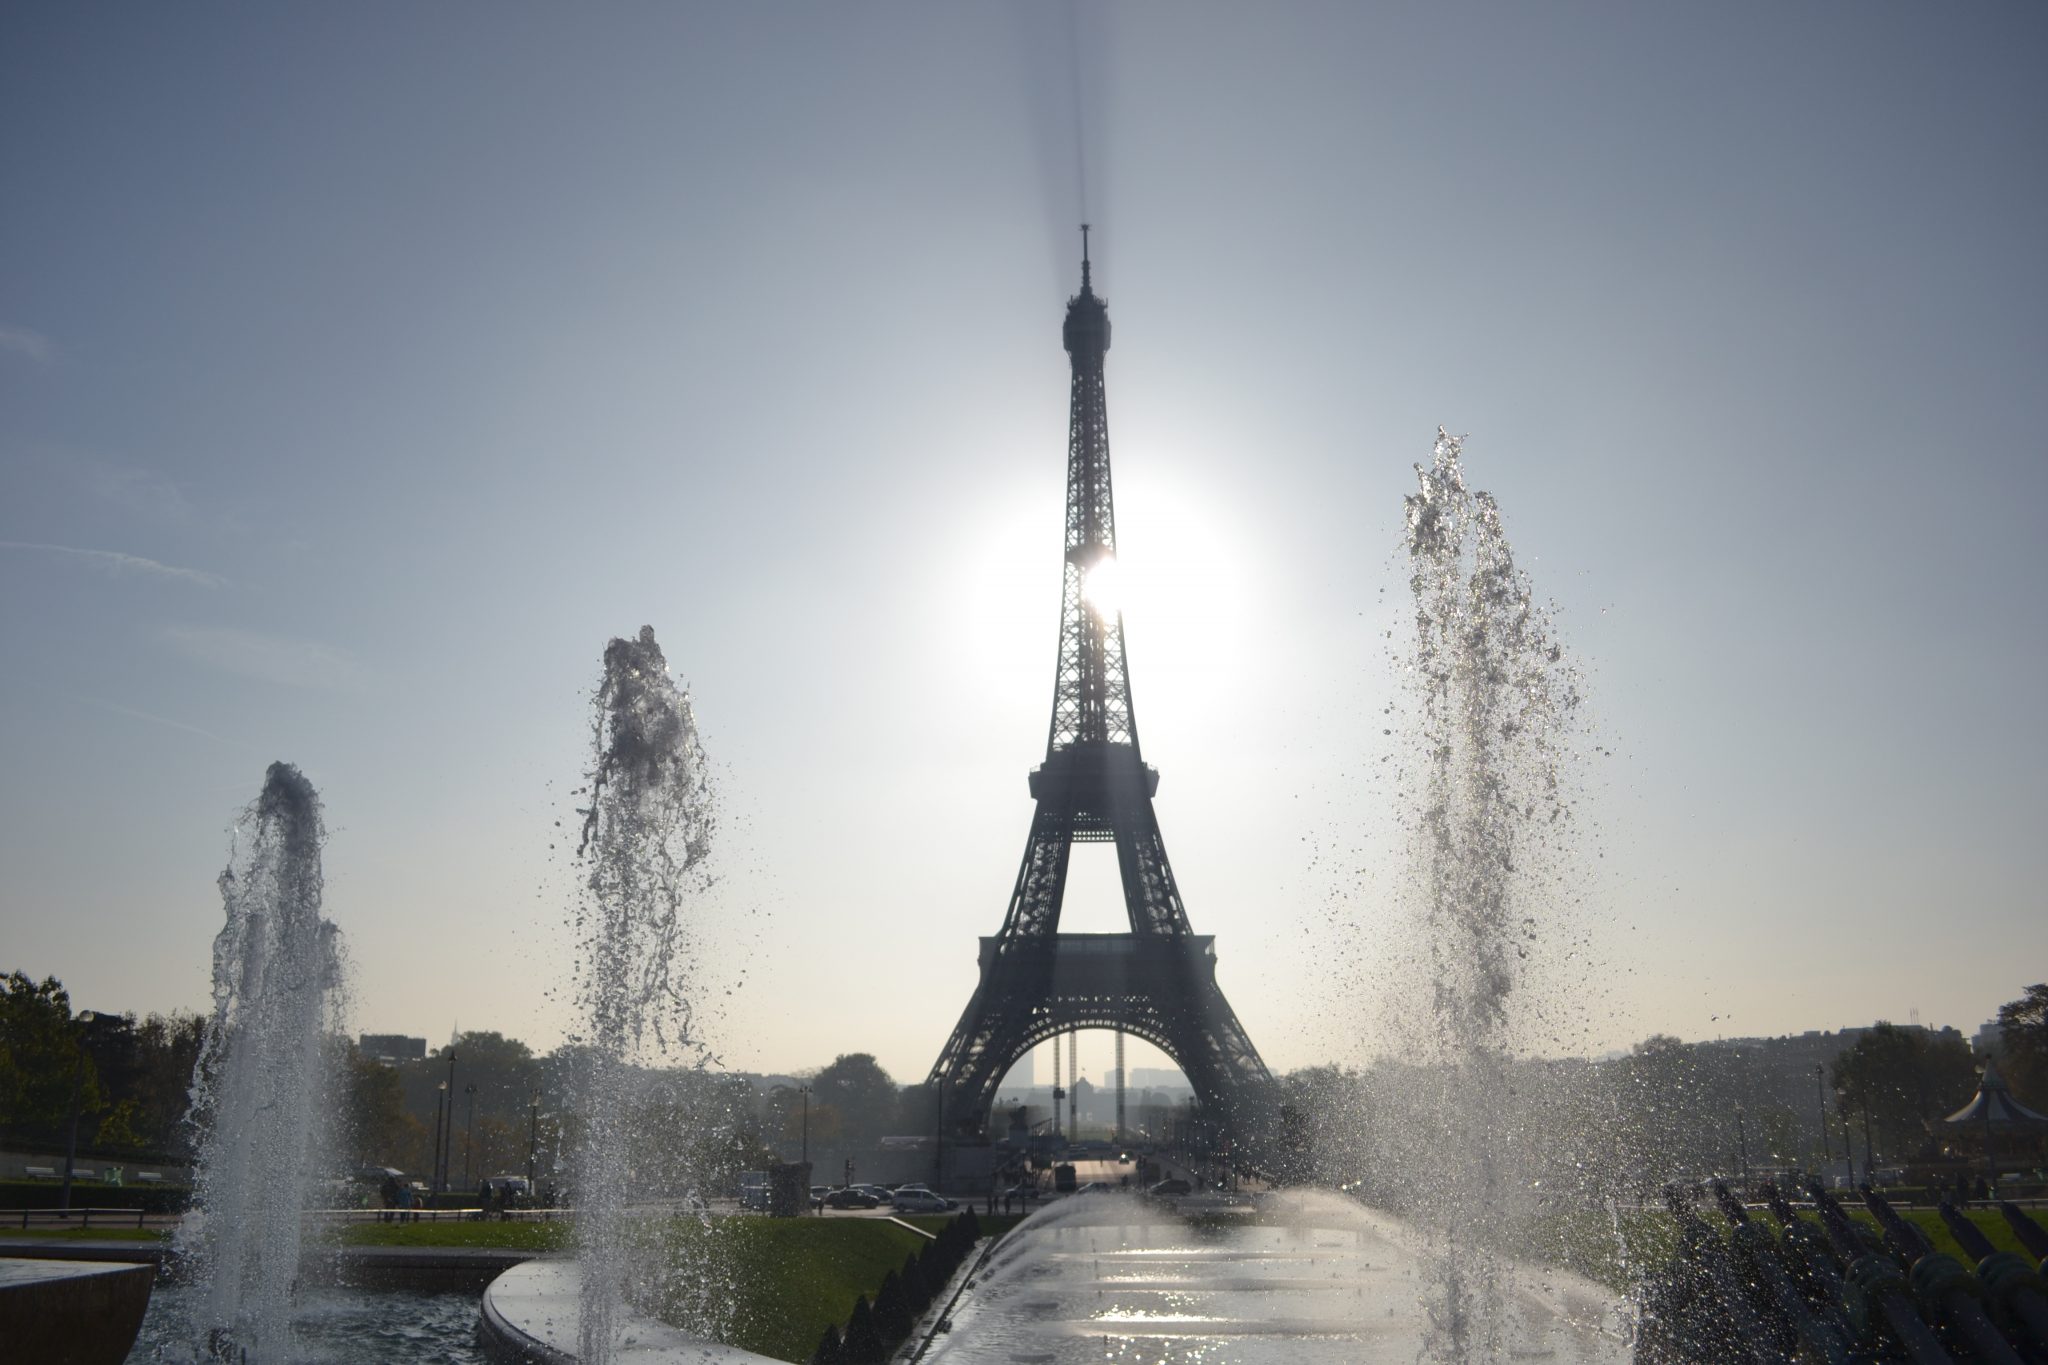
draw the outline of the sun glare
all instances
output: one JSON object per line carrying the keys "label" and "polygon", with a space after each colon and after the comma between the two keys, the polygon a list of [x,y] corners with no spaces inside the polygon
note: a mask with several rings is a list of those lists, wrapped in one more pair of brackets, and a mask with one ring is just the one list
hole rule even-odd
{"label": "sun glare", "polygon": [[1082,586],[1082,597],[1099,617],[1109,620],[1117,616],[1122,606],[1121,576],[1117,559],[1111,555],[1099,560],[1086,571]]}

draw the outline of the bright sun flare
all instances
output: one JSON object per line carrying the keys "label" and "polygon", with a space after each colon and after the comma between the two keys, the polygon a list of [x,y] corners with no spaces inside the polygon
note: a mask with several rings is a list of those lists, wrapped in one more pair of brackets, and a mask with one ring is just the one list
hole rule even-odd
{"label": "bright sun flare", "polygon": [[1086,571],[1082,588],[1083,600],[1103,619],[1114,619],[1120,611],[1122,602],[1118,561],[1113,557],[1103,557]]}

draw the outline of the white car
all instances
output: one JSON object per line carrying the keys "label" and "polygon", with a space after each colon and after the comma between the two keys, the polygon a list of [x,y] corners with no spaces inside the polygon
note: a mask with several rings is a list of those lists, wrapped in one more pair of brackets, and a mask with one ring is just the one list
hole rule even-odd
{"label": "white car", "polygon": [[955,1207],[953,1202],[929,1191],[899,1189],[894,1196],[894,1207],[898,1213],[939,1213],[948,1211]]}

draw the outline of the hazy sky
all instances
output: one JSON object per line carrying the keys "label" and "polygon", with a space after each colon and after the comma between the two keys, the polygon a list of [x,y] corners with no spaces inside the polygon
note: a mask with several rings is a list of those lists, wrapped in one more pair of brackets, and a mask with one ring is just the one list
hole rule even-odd
{"label": "hazy sky", "polygon": [[[1043,755],[1058,611],[1067,377],[1058,332],[1084,214],[1116,328],[1108,383],[1134,692],[1168,846],[1197,931],[1218,935],[1225,991],[1276,1068],[1367,1050],[1398,908],[1401,796],[1381,763],[1401,620],[1400,504],[1440,422],[1455,432],[1590,680],[1584,891],[1597,971],[1572,1048],[1921,1017],[1971,1028],[2048,971],[2047,726],[2048,18],[2034,5],[1088,5],[1072,41],[1060,6],[13,5],[0,26],[0,962],[67,981],[79,1006],[147,1011],[202,1004],[229,826],[273,757],[299,762],[328,802],[328,909],[353,946],[359,1026],[445,1037],[452,1024],[557,1040],[571,863],[560,850],[604,640],[650,622],[693,692],[724,800],[702,978],[729,1063],[793,1069],[859,1048],[920,1079],[974,986],[976,937],[998,928],[1031,815],[1024,775]],[[1067,927],[1117,927],[1104,866],[1080,866]]]}

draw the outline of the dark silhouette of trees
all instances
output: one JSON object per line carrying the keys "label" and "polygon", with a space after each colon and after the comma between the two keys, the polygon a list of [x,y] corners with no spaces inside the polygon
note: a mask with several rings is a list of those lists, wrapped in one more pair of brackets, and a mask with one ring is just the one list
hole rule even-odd
{"label": "dark silhouette of trees", "polygon": [[886,1359],[887,1348],[879,1332],[867,1297],[863,1294],[857,1300],[840,1342],[840,1359],[848,1365],[879,1365]]}
{"label": "dark silhouette of trees", "polygon": [[2002,1071],[2016,1098],[2035,1110],[2048,1109],[2048,983],[2030,985],[2020,998],[2001,1007],[1998,1014],[2002,1053]]}
{"label": "dark silhouette of trees", "polygon": [[39,982],[16,970],[0,982],[0,1131],[12,1139],[46,1142],[60,1141],[71,1118],[75,1085],[80,1111],[93,1116],[107,1105],[95,1064],[83,1047],[81,1028],[74,1020],[67,991],[54,976]]}
{"label": "dark silhouette of trees", "polygon": [[344,1072],[343,1111],[349,1155],[354,1166],[388,1165],[411,1144],[418,1123],[406,1113],[402,1083],[397,1069],[365,1057],[353,1041],[343,1043],[339,1063]]}
{"label": "dark silhouette of trees", "polygon": [[1848,1113],[1859,1116],[1866,1105],[1881,1146],[1894,1157],[1907,1157],[1923,1147],[1941,1119],[1967,1101],[1976,1086],[1977,1065],[1967,1045],[1959,1038],[1881,1022],[1862,1035],[1854,1046],[1840,1054],[1834,1070],[1837,1092]]}
{"label": "dark silhouette of trees", "polygon": [[126,1088],[115,1093],[134,1102],[137,1112],[132,1126],[146,1148],[171,1155],[190,1152],[194,1135],[185,1126],[193,1076],[204,1035],[205,1021],[200,1015],[183,1011],[167,1015],[152,1014],[131,1026],[132,1065],[126,1071]]}
{"label": "dark silhouette of trees", "polygon": [[857,1142],[871,1141],[890,1132],[897,1114],[899,1098],[898,1087],[870,1053],[841,1054],[811,1081],[814,1123],[819,1104],[829,1105],[836,1111],[844,1137]]}

